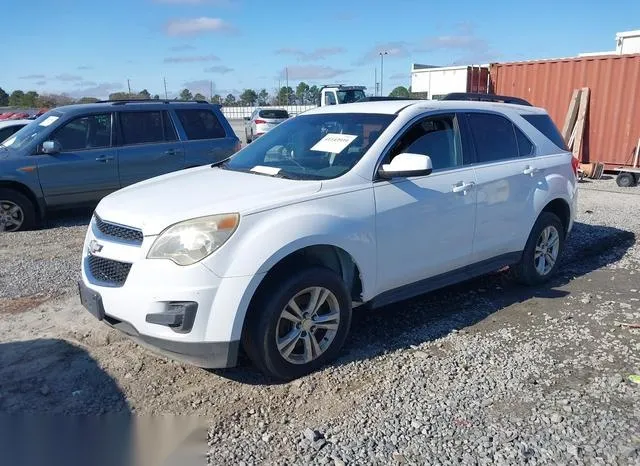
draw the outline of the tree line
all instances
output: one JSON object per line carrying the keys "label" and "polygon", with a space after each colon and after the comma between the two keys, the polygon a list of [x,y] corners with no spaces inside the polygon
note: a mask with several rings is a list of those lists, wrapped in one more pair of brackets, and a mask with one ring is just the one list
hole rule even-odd
{"label": "tree line", "polygon": [[[245,89],[237,96],[231,93],[223,97],[217,93],[209,98],[200,93],[193,93],[188,89],[183,89],[175,100],[196,100],[207,101],[225,106],[241,105],[245,106],[286,105],[315,105],[320,97],[320,89],[315,85],[310,86],[304,82],[300,82],[294,89],[289,86],[282,86],[271,95],[265,88],[258,91],[251,89]],[[39,94],[35,91],[14,90],[10,95],[0,87],[0,107],[7,106],[29,108],[49,108],[76,103],[91,103],[99,101],[99,98],[89,96],[76,99],[64,94]],[[117,92],[109,94],[109,100],[161,99],[158,94],[152,95],[146,88],[137,93]],[[399,86],[391,91],[390,96],[395,97],[409,97],[412,91],[403,86]]]}

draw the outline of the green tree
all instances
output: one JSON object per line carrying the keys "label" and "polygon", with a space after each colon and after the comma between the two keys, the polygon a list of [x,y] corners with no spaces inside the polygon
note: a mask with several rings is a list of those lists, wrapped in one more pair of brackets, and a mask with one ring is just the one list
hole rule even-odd
{"label": "green tree", "polygon": [[402,86],[398,86],[392,90],[389,95],[391,97],[410,97],[410,92],[406,87]]}
{"label": "green tree", "polygon": [[154,100],[159,100],[160,98],[161,97],[157,94],[156,93],[153,97]]}
{"label": "green tree", "polygon": [[144,89],[138,93],[138,96],[142,99],[151,99],[151,95],[147,89]]}
{"label": "green tree", "polygon": [[308,102],[312,104],[316,104],[319,98],[320,94],[320,89],[315,85],[314,85],[309,88],[308,95]]}
{"label": "green tree", "polygon": [[240,100],[243,105],[254,105],[258,98],[258,94],[253,90],[251,89],[245,89],[239,96]]}
{"label": "green tree", "polygon": [[309,100],[309,86],[304,82],[300,82],[296,88],[296,96],[298,103],[303,104]]}
{"label": "green tree", "polygon": [[9,103],[9,96],[1,87],[0,89],[0,106],[7,106]]}
{"label": "green tree", "polygon": [[234,105],[236,102],[236,98],[233,94],[229,94],[225,97],[224,101],[224,105]]}
{"label": "green tree", "polygon": [[24,96],[23,98],[22,105],[26,107],[33,108],[37,106],[38,94],[37,92],[33,91],[28,91]]}
{"label": "green tree", "polygon": [[193,98],[193,100],[199,100],[206,101],[207,99],[204,95],[200,93],[196,93]]}
{"label": "green tree", "polygon": [[266,89],[262,89],[258,94],[258,105],[267,105],[269,99],[269,95]]}
{"label": "green tree", "polygon": [[99,101],[100,100],[94,97],[83,97],[78,100],[78,103],[82,104],[89,103],[94,103]]}
{"label": "green tree", "polygon": [[180,100],[186,101],[193,100],[193,96],[191,92],[187,89],[183,89],[180,93],[179,96]]}
{"label": "green tree", "polygon": [[277,105],[288,105],[292,104],[295,100],[295,94],[292,88],[288,86],[284,86],[279,89],[277,100]]}
{"label": "green tree", "polygon": [[14,106],[18,107],[23,106],[24,95],[25,95],[23,91],[21,90],[14,90],[9,97],[9,103],[8,101],[9,106]]}
{"label": "green tree", "polygon": [[223,102],[223,100],[221,96],[217,94],[214,94],[211,99],[211,103],[221,105]]}

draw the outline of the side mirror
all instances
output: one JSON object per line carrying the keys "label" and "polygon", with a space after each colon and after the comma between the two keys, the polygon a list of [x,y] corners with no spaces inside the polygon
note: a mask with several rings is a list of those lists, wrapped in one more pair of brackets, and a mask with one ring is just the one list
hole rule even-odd
{"label": "side mirror", "polygon": [[60,144],[56,141],[50,141],[45,141],[42,145],[42,152],[46,154],[52,155],[55,154],[60,153],[62,149]]}
{"label": "side mirror", "polygon": [[379,176],[384,179],[388,179],[396,177],[401,177],[424,176],[429,175],[432,171],[432,162],[429,156],[420,154],[406,153],[402,153],[395,156],[391,161],[391,163],[382,165],[378,172]]}

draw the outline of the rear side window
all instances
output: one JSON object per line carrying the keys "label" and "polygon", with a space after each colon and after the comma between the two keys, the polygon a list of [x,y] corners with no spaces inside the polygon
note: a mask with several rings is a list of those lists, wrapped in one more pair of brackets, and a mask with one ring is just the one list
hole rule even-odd
{"label": "rear side window", "polygon": [[545,114],[536,114],[534,115],[530,114],[520,115],[543,134],[557,146],[564,150],[569,150],[561,134],[549,116]]}
{"label": "rear side window", "polygon": [[516,136],[518,146],[519,154],[522,157],[533,155],[534,151],[534,146],[528,138],[518,127],[514,125],[514,129]]}
{"label": "rear side window", "polygon": [[164,128],[162,111],[146,111],[142,112],[120,112],[120,119],[122,131],[123,144],[127,145],[163,142],[165,140],[164,135]]}
{"label": "rear side window", "polygon": [[188,110],[175,110],[189,140],[196,140],[226,138],[226,134],[216,115],[211,110],[205,109],[192,109]]}
{"label": "rear side window", "polygon": [[289,118],[289,116],[288,112],[284,110],[271,109],[269,110],[261,110],[258,115],[262,118],[273,119],[284,119]]}
{"label": "rear side window", "polygon": [[477,162],[482,163],[518,157],[520,154],[513,123],[509,120],[499,115],[482,113],[469,113],[467,116],[476,150],[477,158]]}

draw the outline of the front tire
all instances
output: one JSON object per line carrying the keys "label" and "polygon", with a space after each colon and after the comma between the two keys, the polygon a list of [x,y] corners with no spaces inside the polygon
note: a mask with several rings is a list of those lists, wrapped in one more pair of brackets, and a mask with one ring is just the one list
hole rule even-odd
{"label": "front tire", "polygon": [[315,371],[335,358],[344,344],[350,328],[352,311],[350,296],[341,278],[331,270],[320,267],[314,267],[268,282],[254,299],[247,317],[247,323],[243,338],[243,346],[248,356],[259,369],[270,377],[281,380],[291,380]]}
{"label": "front tire", "polygon": [[518,281],[526,285],[538,285],[549,281],[557,270],[559,259],[564,248],[565,236],[563,224],[557,216],[550,212],[542,212],[533,227],[522,255],[521,261],[512,268]]}
{"label": "front tire", "polygon": [[19,192],[9,189],[0,189],[0,232],[11,232],[28,230],[33,228],[36,223],[36,212],[33,203],[25,196]]}

